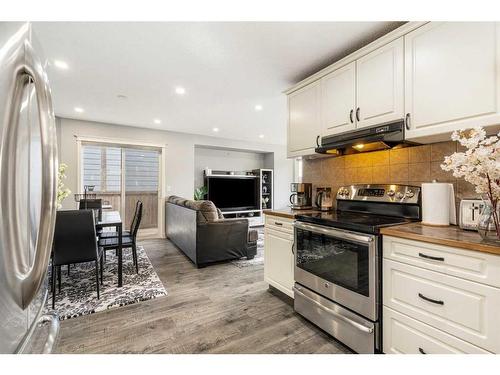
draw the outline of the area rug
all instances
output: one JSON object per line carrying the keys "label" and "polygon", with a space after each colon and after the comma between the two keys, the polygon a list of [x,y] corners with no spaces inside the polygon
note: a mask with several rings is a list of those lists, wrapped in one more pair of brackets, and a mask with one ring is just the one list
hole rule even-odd
{"label": "area rug", "polygon": [[246,257],[237,260],[231,261],[232,264],[240,268],[251,266],[260,265],[264,264],[264,227],[259,227],[255,229],[257,229],[258,233],[257,248],[257,252],[254,258],[249,260],[245,258]]}
{"label": "area rug", "polygon": [[[167,291],[155,271],[142,246],[138,246],[137,251],[139,270],[139,274],[137,274],[133,265],[131,249],[123,249],[123,287],[119,288],[117,284],[118,280],[117,273],[117,258],[114,251],[108,251],[103,274],[104,285],[100,285],[100,299],[97,298],[95,279],[95,267],[94,262],[84,263],[72,265],[68,277],[66,265],[62,267],[62,276],[61,291],[56,290],[56,298],[55,311],[59,314],[60,320],[64,320],[94,313],[112,308],[123,306],[167,295]],[[52,297],[51,292],[46,309],[52,312]]]}

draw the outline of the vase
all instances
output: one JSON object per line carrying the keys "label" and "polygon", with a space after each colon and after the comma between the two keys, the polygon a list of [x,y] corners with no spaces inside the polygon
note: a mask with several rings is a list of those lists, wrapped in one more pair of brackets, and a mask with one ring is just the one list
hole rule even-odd
{"label": "vase", "polygon": [[480,210],[480,214],[478,224],[478,231],[483,239],[483,241],[495,244],[500,246],[500,205],[497,205],[496,213],[494,209],[492,202],[488,199],[484,199],[482,207]]}

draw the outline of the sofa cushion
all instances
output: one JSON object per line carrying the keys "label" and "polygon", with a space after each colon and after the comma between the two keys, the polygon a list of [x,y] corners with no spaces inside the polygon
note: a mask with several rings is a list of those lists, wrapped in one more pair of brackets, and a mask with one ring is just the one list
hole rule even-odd
{"label": "sofa cushion", "polygon": [[185,203],[187,200],[181,197],[179,197],[174,195],[167,197],[167,202],[175,204],[181,206],[185,206]]}
{"label": "sofa cushion", "polygon": [[206,200],[195,201],[187,200],[185,203],[185,207],[192,209],[197,211],[197,222],[199,223],[216,221],[218,219],[218,215],[217,210],[213,202]]}

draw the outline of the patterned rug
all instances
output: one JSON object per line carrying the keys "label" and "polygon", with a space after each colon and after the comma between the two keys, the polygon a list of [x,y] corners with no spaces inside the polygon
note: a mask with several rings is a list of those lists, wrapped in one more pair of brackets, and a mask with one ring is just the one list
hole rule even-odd
{"label": "patterned rug", "polygon": [[[168,295],[166,290],[155,271],[142,246],[138,246],[137,251],[139,270],[139,274],[136,273],[133,265],[131,249],[123,249],[123,287],[117,288],[117,258],[114,251],[108,251],[103,274],[104,285],[100,285],[100,299],[97,298],[95,279],[95,267],[94,262],[84,263],[72,265],[68,277],[66,265],[62,267],[62,276],[61,291],[56,290],[56,299],[55,309],[62,320],[68,319],[138,302]],[[52,295],[50,291],[46,311],[52,311]]]}
{"label": "patterned rug", "polygon": [[260,265],[264,263],[264,227],[257,227],[258,234],[257,247],[257,252],[254,258],[248,261],[245,257],[238,260],[231,261],[232,264],[240,268],[251,266]]}

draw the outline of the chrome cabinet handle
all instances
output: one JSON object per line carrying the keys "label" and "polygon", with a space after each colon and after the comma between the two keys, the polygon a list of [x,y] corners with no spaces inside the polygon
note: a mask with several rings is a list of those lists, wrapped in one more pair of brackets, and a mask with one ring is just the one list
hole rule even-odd
{"label": "chrome cabinet handle", "polygon": [[[27,40],[22,47],[12,53],[17,53],[14,63],[14,77],[15,81],[10,94],[11,99],[6,115],[7,125],[1,147],[1,166],[0,178],[3,184],[0,205],[5,219],[2,224],[3,239],[12,251],[6,252],[6,262],[10,265],[11,270],[6,277],[12,297],[21,308],[25,309],[36,296],[45,276],[50,256],[55,223],[56,207],[56,190],[57,148],[55,124],[55,118],[52,105],[51,94],[47,78],[42,65],[36,56],[29,42]],[[37,240],[32,264],[27,269],[23,255],[15,250],[19,248],[20,238],[26,234],[25,223],[21,223],[18,217],[16,203],[17,199],[16,186],[16,179],[11,176],[16,169],[15,151],[17,146],[17,129],[19,125],[19,116],[22,103],[24,88],[32,82],[34,84],[39,112],[42,167],[40,220]]]}
{"label": "chrome cabinet handle", "polygon": [[359,123],[360,119],[360,110],[359,106],[356,110],[356,119]]}
{"label": "chrome cabinet handle", "polygon": [[359,323],[354,321],[343,315],[335,311],[308,297],[303,293],[296,287],[294,287],[294,292],[298,294],[307,299],[307,301],[312,303],[319,308],[325,311],[334,316],[338,319],[348,324],[361,331],[369,334],[373,333],[374,329],[370,327],[367,327]]}
{"label": "chrome cabinet handle", "polygon": [[440,305],[444,305],[444,301],[432,299],[432,298],[427,297],[420,293],[418,293],[418,296],[422,299],[429,302]]}
{"label": "chrome cabinet handle", "polygon": [[405,119],[405,126],[407,130],[410,130],[411,126],[410,125],[410,113],[407,113]]}
{"label": "chrome cabinet handle", "polygon": [[354,110],[352,109],[351,108],[349,116],[350,122],[350,123],[354,123],[353,116]]}
{"label": "chrome cabinet handle", "polygon": [[278,226],[282,226],[283,224],[280,222],[275,221],[274,224]]}
{"label": "chrome cabinet handle", "polygon": [[437,261],[443,261],[445,260],[444,257],[437,257],[431,256],[421,253],[418,254],[418,256],[423,258]]}

